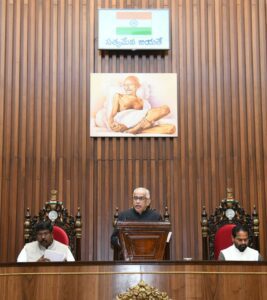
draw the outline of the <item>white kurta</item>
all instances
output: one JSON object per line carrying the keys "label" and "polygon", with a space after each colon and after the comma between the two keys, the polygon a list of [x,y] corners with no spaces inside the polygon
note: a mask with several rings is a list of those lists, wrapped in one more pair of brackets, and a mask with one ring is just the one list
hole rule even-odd
{"label": "white kurta", "polygon": [[233,245],[221,251],[225,259],[225,260],[234,261],[258,261],[260,256],[258,251],[253,249],[249,247],[246,248],[244,252],[240,252],[235,246],[234,243]]}
{"label": "white kurta", "polygon": [[[41,245],[40,245],[38,241],[32,241],[34,242],[27,243],[22,250],[19,255],[17,259],[17,262],[35,262],[40,259],[40,257],[44,255],[46,248]],[[65,245],[55,240],[53,240],[52,244],[47,249],[62,253],[64,254],[67,261],[75,261],[75,260],[68,246]]]}

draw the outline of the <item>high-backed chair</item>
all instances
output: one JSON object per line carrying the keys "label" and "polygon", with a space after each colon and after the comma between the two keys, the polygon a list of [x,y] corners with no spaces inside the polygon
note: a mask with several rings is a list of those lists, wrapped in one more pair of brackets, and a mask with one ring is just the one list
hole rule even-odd
{"label": "high-backed chair", "polygon": [[36,240],[35,224],[41,221],[51,220],[53,227],[53,233],[54,239],[69,246],[76,260],[81,260],[81,239],[82,227],[80,209],[79,207],[76,217],[74,217],[68,213],[68,210],[64,207],[62,202],[57,199],[57,190],[51,190],[50,200],[46,202],[44,207],[40,210],[38,215],[31,216],[30,210],[28,207],[27,209],[24,222],[24,239],[26,243]]}
{"label": "high-backed chair", "polygon": [[255,205],[251,215],[246,213],[239,203],[235,198],[234,200],[233,192],[231,188],[227,188],[227,197],[221,201],[220,206],[216,208],[214,213],[209,216],[207,214],[205,206],[203,207],[201,219],[202,233],[202,240],[203,260],[217,260],[219,255],[220,251],[232,245],[232,239],[231,235],[233,227],[238,224],[245,225],[249,228],[249,246],[259,251],[259,223],[258,214],[256,210]]}

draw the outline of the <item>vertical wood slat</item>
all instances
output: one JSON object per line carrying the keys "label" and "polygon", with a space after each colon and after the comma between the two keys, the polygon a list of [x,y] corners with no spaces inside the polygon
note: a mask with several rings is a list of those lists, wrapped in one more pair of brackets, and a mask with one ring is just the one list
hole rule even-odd
{"label": "vertical wood slat", "polygon": [[[256,148],[255,152],[256,178],[261,180],[257,180],[257,185],[256,190],[257,196],[255,200],[255,204],[259,207],[265,208],[264,203],[265,203],[264,198],[264,170],[262,162],[263,152],[263,139],[266,139],[263,135],[262,105],[261,102],[267,99],[261,98],[260,62],[259,57],[260,59],[259,26],[259,7],[258,2],[252,1],[251,9],[252,21],[252,46],[253,68],[253,92],[255,111],[255,140]],[[266,215],[263,208],[259,212],[260,220],[265,220]],[[263,232],[264,222],[262,222],[260,226],[261,232]]]}
{"label": "vertical wood slat", "polygon": [[[47,199],[51,188],[56,188],[66,207],[74,214],[81,205],[83,218],[82,259],[112,260],[112,251],[109,244],[113,214],[117,205],[121,210],[130,207],[132,191],[137,185],[144,185],[150,188],[154,207],[162,211],[165,204],[169,206],[173,226],[172,259],[180,259],[185,256],[201,258],[200,214],[202,204],[211,212],[225,195],[225,186],[232,186],[238,199],[246,210],[250,211],[255,203],[259,209],[262,254],[266,256],[266,224],[267,154],[266,88],[267,84],[266,17],[267,5],[266,0],[194,0],[96,1],[51,0],[46,1],[6,0],[0,3],[0,148],[1,261],[14,261],[23,243],[22,228],[24,209],[29,206],[35,214]],[[134,73],[139,72],[177,73],[178,96],[179,138],[89,138],[90,94],[90,76],[92,72]],[[97,51],[97,8],[138,8],[170,8],[172,49],[165,52]],[[15,239],[8,239],[8,233]],[[6,213],[11,205],[13,210]]]}
{"label": "vertical wood slat", "polygon": [[[20,21],[21,17],[20,10],[20,2],[17,2],[14,8],[14,25],[13,54],[13,65],[12,84],[14,88],[12,89],[11,110],[12,117],[11,142],[11,162],[10,185],[10,191],[11,207],[18,207],[19,202],[17,197],[18,193],[18,181],[19,177],[17,175],[19,170],[18,149],[18,136],[19,114],[19,85],[20,63]],[[21,216],[18,216],[20,210],[15,210],[13,213],[14,221],[11,217],[8,224],[9,230],[15,232],[20,226],[17,227],[17,222],[22,221]],[[17,240],[13,238],[10,244],[10,248],[15,249]],[[11,259],[10,255],[8,259]]]}
{"label": "vertical wood slat", "polygon": [[[64,181],[68,188],[63,194],[65,195],[65,203],[66,207],[70,207],[71,200],[71,196],[72,186],[71,188],[72,178],[71,174],[72,166],[72,155],[73,147],[70,147],[68,142],[72,140],[72,115],[71,111],[72,95],[72,57],[73,53],[72,44],[73,44],[72,40],[73,34],[72,35],[73,12],[73,7],[71,1],[67,1],[65,8],[65,23],[64,27],[65,37],[65,59],[64,66],[65,64],[64,81],[65,85],[64,86],[64,105],[63,116],[64,122],[63,126],[64,128],[63,132],[64,142],[64,147],[63,151],[64,155]],[[64,189],[64,182],[63,187]]]}
{"label": "vertical wood slat", "polygon": [[[266,181],[267,171],[266,159],[267,155],[267,139],[265,138],[267,135],[267,118],[265,117],[267,114],[267,88],[266,84],[267,80],[267,44],[266,35],[267,13],[267,1],[260,1],[258,6],[259,12],[259,29],[260,65],[261,95],[262,103],[261,101],[262,107],[261,111],[262,116],[263,144],[263,178],[262,180],[264,185],[263,190],[264,188],[264,192],[262,195],[262,220],[266,220],[267,218],[266,204],[267,192],[267,179]],[[267,239],[267,231],[265,227],[263,221],[261,224],[262,239],[265,240]],[[266,253],[267,244],[266,246],[265,242],[262,246],[263,253]],[[263,13],[265,10],[265,14]]]}
{"label": "vertical wood slat", "polygon": [[[35,163],[34,159],[35,155],[34,150],[34,143],[35,141],[34,136],[34,132],[35,126],[34,122],[35,110],[34,112],[35,89],[33,88],[35,85],[35,70],[34,72],[36,54],[35,49],[35,39],[36,35],[35,30],[35,23],[36,19],[35,10],[35,2],[30,4],[28,10],[28,38],[27,67],[27,104],[26,135],[26,183],[25,181],[26,189],[26,195],[28,202],[28,206],[34,211],[39,205],[38,198],[37,200],[35,196],[33,187],[35,187],[34,173]],[[31,21],[34,26],[30,26],[29,19]]]}
{"label": "vertical wood slat", "polygon": [[[3,144],[3,158],[2,181],[2,202],[1,211],[7,211],[9,206],[8,203],[10,200],[10,173],[12,165],[13,158],[10,153],[11,141],[12,138],[11,133],[11,126],[12,122],[11,118],[12,104],[11,106],[12,98],[12,84],[13,56],[12,58],[13,50],[13,37],[14,15],[14,7],[13,3],[8,2],[6,6],[6,34],[5,47],[6,51],[5,62],[5,77],[3,90],[4,90],[3,100],[4,102],[4,121]],[[2,255],[8,260],[10,254],[8,250],[9,245],[6,242],[2,247]],[[9,223],[9,219],[1,218],[2,224],[1,228],[4,232],[8,232]],[[10,204],[13,206],[14,202]],[[7,102],[10,105],[6,105]],[[12,198],[11,201],[15,201]]]}
{"label": "vertical wood slat", "polygon": [[[3,167],[3,162],[2,158],[3,156],[3,144],[4,122],[4,99],[5,77],[5,53],[6,46],[5,42],[2,42],[0,44],[0,159],[0,190],[2,190]],[[0,38],[1,42],[6,40],[6,3],[7,2],[3,1],[0,4]],[[2,193],[0,193],[0,207],[2,203]]]}
{"label": "vertical wood slat", "polygon": [[[66,62],[65,55],[65,38],[64,34],[65,28],[65,3],[66,2],[62,1],[58,3],[58,73],[57,78],[58,76],[57,111],[57,132],[63,132],[64,124],[64,117],[65,81],[64,82],[65,76],[65,60]],[[58,180],[57,178],[58,194],[59,199],[65,199],[66,192],[63,196],[64,186],[64,134],[57,134],[57,173]]]}
{"label": "vertical wood slat", "polygon": [[[212,101],[216,107],[217,113],[217,118],[216,122],[218,127],[217,128],[217,138],[216,142],[217,142],[219,146],[217,150],[219,156],[218,163],[220,182],[221,187],[226,187],[225,173],[226,175],[225,162],[225,131],[223,99],[223,57],[222,48],[223,40],[222,17],[222,6],[219,1],[215,2],[215,46],[216,64],[215,68],[216,80],[216,96]],[[221,193],[223,190],[221,188]]]}
{"label": "vertical wood slat", "polygon": [[[25,211],[25,209],[28,205],[28,201],[25,196],[25,192],[26,162],[26,145],[27,123],[26,119],[27,113],[27,68],[28,30],[28,4],[26,0],[21,6],[21,23],[20,33],[21,47],[20,70],[20,81],[19,120],[19,148],[18,157],[19,161],[18,182],[17,207],[16,207],[18,212]],[[16,232],[18,232],[16,240],[17,244],[16,248],[20,247],[23,242],[23,238],[21,225],[24,216],[17,212],[17,228]]]}
{"label": "vertical wood slat", "polygon": [[[201,26],[201,22],[200,15],[201,17],[200,6],[202,4],[197,1],[193,2],[193,28],[194,50],[194,67],[195,87],[194,96],[195,118],[195,125],[198,129],[198,134],[194,133],[195,135],[195,165],[195,194],[193,198],[195,205],[193,205],[197,211],[201,211],[201,207],[204,199],[203,198],[201,191],[203,184],[203,179],[201,167],[203,163],[203,149],[201,146],[203,138],[202,119],[201,120],[202,112],[201,89],[201,43],[200,38]],[[201,232],[198,222],[191,221],[194,225],[194,240],[201,244],[200,238]],[[194,247],[194,241],[192,245],[193,251],[193,257],[200,257],[200,248]],[[191,212],[191,218],[193,215]]]}
{"label": "vertical wood slat", "polygon": [[37,3],[35,12],[36,16],[36,31],[35,54],[36,52],[35,61],[35,66],[34,75],[35,83],[34,87],[35,99],[34,125],[35,123],[34,130],[34,136],[36,137],[34,140],[35,158],[36,156],[34,172],[35,184],[34,195],[40,195],[41,170],[41,146],[42,148],[41,142],[42,140],[40,132],[41,132],[41,125],[42,117],[41,119],[42,111],[42,86],[43,82],[42,73],[43,67],[42,60],[43,54],[42,50],[43,48],[42,41],[42,37],[43,11],[41,3]]}
{"label": "vertical wood slat", "polygon": [[229,16],[230,20],[230,35],[230,50],[231,64],[230,68],[231,84],[232,106],[232,112],[237,112],[231,114],[232,121],[232,125],[235,130],[233,130],[233,135],[232,139],[233,143],[233,159],[234,163],[233,172],[233,176],[232,181],[236,187],[235,190],[236,193],[240,194],[241,188],[241,179],[238,175],[238,171],[240,167],[241,159],[238,150],[240,146],[240,113],[239,109],[238,88],[238,74],[236,71],[238,68],[238,48],[237,25],[237,5],[231,2],[230,5],[230,12]]}
{"label": "vertical wood slat", "polygon": [[[3,199],[5,200],[3,190],[4,192],[4,158],[3,160],[4,154],[4,123],[5,109],[4,105],[5,89],[5,73],[6,59],[5,61],[6,55],[6,42],[0,42],[0,208],[2,212],[5,206]],[[6,16],[7,18],[6,9],[6,1],[2,1],[0,4],[0,41],[6,41]],[[0,223],[1,229],[5,222],[1,217]],[[5,249],[1,249],[1,253]]]}
{"label": "vertical wood slat", "polygon": [[239,98],[240,124],[240,146],[241,168],[241,190],[246,191],[243,194],[243,204],[247,206],[249,197],[248,190],[249,186],[247,182],[248,173],[247,156],[247,130],[246,126],[241,126],[241,124],[246,124],[247,122],[246,94],[245,85],[245,72],[244,68],[245,64],[244,42],[244,16],[243,12],[244,8],[244,2],[240,0],[237,4],[237,32],[238,54],[238,88]]}
{"label": "vertical wood slat", "polygon": [[58,81],[58,73],[57,75],[59,65],[58,40],[58,2],[55,0],[51,2],[51,12],[50,35],[51,46],[50,51],[50,83],[50,104],[51,125],[49,129],[50,137],[50,143],[49,156],[51,157],[50,174],[51,185],[56,187],[56,173],[57,159],[56,154],[57,146],[56,148],[57,140],[57,102],[59,101],[58,96],[58,88],[59,90]]}
{"label": "vertical wood slat", "polygon": [[49,172],[51,156],[49,155],[50,143],[50,128],[51,124],[50,117],[50,62],[50,46],[51,48],[50,34],[51,8],[50,1],[45,1],[47,2],[43,2],[43,38],[42,61],[43,65],[42,70],[42,126],[41,134],[42,138],[42,145],[41,149],[42,157],[42,176],[41,193],[42,197],[38,195],[39,201],[39,206],[44,200],[40,198],[44,197],[47,200],[49,193],[49,189],[54,188],[51,185]]}

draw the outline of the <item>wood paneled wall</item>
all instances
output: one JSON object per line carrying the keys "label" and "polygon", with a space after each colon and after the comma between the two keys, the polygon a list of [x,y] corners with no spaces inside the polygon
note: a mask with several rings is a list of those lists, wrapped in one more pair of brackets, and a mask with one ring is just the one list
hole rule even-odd
{"label": "wood paneled wall", "polygon": [[[267,183],[267,86],[267,0],[79,0],[0,0],[0,233],[0,261],[14,261],[23,243],[23,218],[26,206],[36,213],[47,199],[51,188],[58,189],[60,198],[73,213],[80,205],[83,219],[82,259],[87,260],[112,260],[112,251],[109,245],[109,237],[112,231],[112,217],[117,205],[121,210],[130,207],[133,187],[144,186],[150,188],[154,207],[162,211],[165,204],[169,206],[173,224],[172,259],[186,257],[201,258],[201,240],[200,217],[202,204],[211,212],[226,194],[226,187],[233,187],[236,197],[249,212],[255,203],[260,215],[261,253],[267,257],[266,241],[267,233],[266,205]],[[90,76],[92,72],[133,72],[178,73],[178,102],[179,138],[90,138],[89,131]],[[171,51],[97,51],[97,8],[169,8],[171,19]]]}

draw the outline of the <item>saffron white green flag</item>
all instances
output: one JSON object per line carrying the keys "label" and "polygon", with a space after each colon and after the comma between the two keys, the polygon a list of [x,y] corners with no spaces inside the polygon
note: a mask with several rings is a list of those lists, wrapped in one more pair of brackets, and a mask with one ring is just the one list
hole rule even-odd
{"label": "saffron white green flag", "polygon": [[151,35],[152,33],[152,14],[151,12],[143,11],[133,12],[135,11],[120,11],[116,13],[116,33],[119,35]]}

